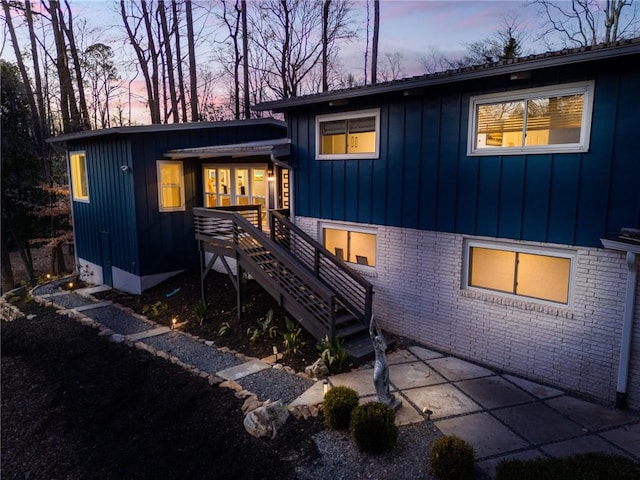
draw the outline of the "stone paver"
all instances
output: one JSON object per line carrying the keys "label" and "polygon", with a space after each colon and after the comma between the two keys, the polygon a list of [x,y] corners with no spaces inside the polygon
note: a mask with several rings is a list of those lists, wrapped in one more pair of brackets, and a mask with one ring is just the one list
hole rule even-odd
{"label": "stone paver", "polygon": [[542,451],[553,457],[562,457],[587,453],[597,452],[614,455],[620,455],[627,456],[623,450],[617,448],[595,435],[588,435],[547,445],[541,447]]}
{"label": "stone paver", "polygon": [[628,425],[609,431],[601,433],[600,436],[602,437],[635,456],[636,458],[640,458],[640,423],[635,423],[637,424]]}
{"label": "stone paver", "polygon": [[503,378],[518,386],[532,395],[540,399],[545,399],[562,395],[565,393],[560,390],[542,385],[531,381],[510,375],[503,375]]}
{"label": "stone paver", "polygon": [[535,398],[525,392],[502,378],[497,376],[492,376],[458,382],[454,384],[481,405],[486,408],[490,409],[515,405],[533,401]]}
{"label": "stone paver", "polygon": [[397,350],[387,355],[386,356],[388,365],[392,365],[402,363],[415,362],[416,358],[410,351],[406,350]]}
{"label": "stone paver", "polygon": [[312,406],[317,405],[323,402],[324,396],[324,386],[323,381],[316,381],[313,385],[298,397],[291,402],[290,405],[292,407],[296,407],[306,405]]}
{"label": "stone paver", "polygon": [[252,360],[217,372],[216,375],[226,380],[237,380],[246,376],[272,367],[269,364],[260,360]]}
{"label": "stone paver", "polygon": [[478,411],[482,408],[470,398],[453,386],[449,384],[442,384],[424,387],[402,391],[420,411],[427,409],[432,410],[431,419],[436,419]]}
{"label": "stone paver", "polygon": [[168,333],[172,330],[168,327],[164,326],[163,327],[159,327],[133,334],[127,336],[127,339],[132,342],[135,342],[145,338],[149,338],[154,336],[161,335]]}
{"label": "stone paver", "polygon": [[428,360],[443,357],[441,353],[436,352],[423,347],[417,346],[412,346],[407,348],[412,353],[419,359],[424,360]]}
{"label": "stone paver", "polygon": [[543,453],[536,449],[531,449],[524,451],[491,458],[477,462],[477,466],[487,475],[491,478],[495,478],[496,470],[498,464],[504,461],[519,460],[523,461],[532,460],[537,458],[544,457]]}
{"label": "stone paver", "polygon": [[408,363],[393,365],[389,366],[389,372],[390,382],[399,389],[407,389],[437,384],[447,382],[444,378],[421,362]]}
{"label": "stone paver", "polygon": [[620,410],[616,410],[568,396],[564,396],[546,401],[545,403],[577,423],[582,425],[592,431],[595,431],[625,424],[632,420],[638,420],[638,418]]}
{"label": "stone paver", "polygon": [[445,435],[454,434],[467,441],[474,447],[476,454],[476,458],[481,458],[513,451],[524,448],[528,446],[528,442],[517,435],[489,414],[489,413],[483,412],[437,421],[434,423]]}
{"label": "stone paver", "polygon": [[495,374],[487,369],[454,357],[444,357],[426,361],[428,362],[426,363],[447,379],[454,382],[464,380],[493,375]]}
{"label": "stone paver", "polygon": [[358,394],[361,397],[373,395],[376,393],[374,384],[373,383],[373,369],[364,369],[337,375],[329,377],[329,381],[332,386],[346,386],[354,389]]}
{"label": "stone paver", "polygon": [[109,306],[113,304],[113,302],[109,301],[106,301],[102,302],[91,302],[74,308],[78,312],[83,312],[85,311],[104,307]]}
{"label": "stone paver", "polygon": [[561,440],[580,435],[584,433],[581,426],[567,419],[546,405],[539,403],[534,403],[492,411],[493,415],[509,426],[517,433],[527,439],[534,444],[538,444]]}

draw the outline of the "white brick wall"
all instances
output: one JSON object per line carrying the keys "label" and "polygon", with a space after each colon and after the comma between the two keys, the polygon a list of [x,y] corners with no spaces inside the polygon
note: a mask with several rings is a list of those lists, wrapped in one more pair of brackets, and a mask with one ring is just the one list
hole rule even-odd
{"label": "white brick wall", "polygon": [[[557,307],[530,301],[462,289],[464,236],[460,235],[371,225],[361,225],[377,230],[377,264],[375,269],[354,266],[374,284],[374,314],[384,328],[435,349],[475,361],[502,370],[610,402],[615,402],[620,342],[627,274],[625,254],[604,249],[565,247],[576,254],[576,265],[573,289],[573,301],[571,307]],[[629,407],[640,410],[640,285],[637,289],[629,383]],[[296,217],[296,223],[314,238],[320,238],[317,218]],[[527,242],[531,247],[545,244]]]}

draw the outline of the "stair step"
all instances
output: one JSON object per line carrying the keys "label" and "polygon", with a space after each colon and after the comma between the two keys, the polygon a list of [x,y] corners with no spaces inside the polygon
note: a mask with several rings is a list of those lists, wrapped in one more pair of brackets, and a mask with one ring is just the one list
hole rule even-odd
{"label": "stair step", "polygon": [[354,322],[354,323],[336,330],[336,337],[341,338],[346,338],[360,333],[367,332],[367,327],[362,324],[358,322]]}
{"label": "stair step", "polygon": [[348,355],[357,363],[363,362],[374,358],[374,350],[369,334],[363,334],[356,336],[354,336],[346,340],[343,346]]}
{"label": "stair step", "polygon": [[336,313],[335,323],[337,327],[338,326],[352,321],[356,318],[349,312],[345,310],[341,310],[340,312]]}

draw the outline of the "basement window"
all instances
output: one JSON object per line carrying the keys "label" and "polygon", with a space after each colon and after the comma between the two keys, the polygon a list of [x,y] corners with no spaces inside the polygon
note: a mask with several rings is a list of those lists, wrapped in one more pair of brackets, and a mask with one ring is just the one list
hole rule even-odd
{"label": "basement window", "polygon": [[184,178],[183,171],[183,163],[178,161],[158,161],[157,164],[159,207],[159,212],[185,211],[185,206]]}
{"label": "basement window", "polygon": [[376,235],[371,233],[333,228],[323,228],[323,243],[324,247],[341,260],[350,263],[366,266],[375,267],[376,263]]}
{"label": "basement window", "polygon": [[570,303],[572,270],[574,255],[570,252],[564,252],[548,249],[532,248],[510,245],[501,245],[488,242],[469,241],[466,245],[465,280],[466,288],[492,291],[517,297],[523,297],[566,305]]}

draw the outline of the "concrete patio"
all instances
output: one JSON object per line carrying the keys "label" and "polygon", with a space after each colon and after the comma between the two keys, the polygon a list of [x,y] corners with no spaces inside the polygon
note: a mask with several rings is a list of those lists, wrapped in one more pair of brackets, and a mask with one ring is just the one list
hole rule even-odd
{"label": "concrete patio", "polygon": [[[472,444],[475,448],[478,466],[488,475],[494,477],[496,465],[504,460],[562,456],[590,452],[597,452],[622,455],[640,462],[640,417],[636,414],[605,407],[569,396],[562,391],[509,375],[499,375],[481,366],[420,347],[415,346],[389,354],[388,359],[392,392],[404,403],[397,413],[396,421],[398,425],[427,421],[426,409],[430,410],[429,420],[444,434],[455,434]],[[376,401],[371,369],[364,369],[329,377],[330,386],[348,386],[358,391],[362,402]],[[322,381],[318,383],[290,404],[294,406],[303,404],[312,405],[321,402],[323,394]]]}

